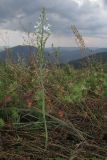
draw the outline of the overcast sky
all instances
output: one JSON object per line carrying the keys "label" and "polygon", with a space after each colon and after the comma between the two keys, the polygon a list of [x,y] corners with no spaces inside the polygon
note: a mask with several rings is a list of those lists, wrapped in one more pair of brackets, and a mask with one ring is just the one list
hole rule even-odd
{"label": "overcast sky", "polygon": [[[8,45],[12,46],[20,44],[25,43],[26,36],[25,36],[23,32],[29,31],[30,32],[34,32],[34,26],[40,14],[41,8],[44,7],[46,8],[49,21],[49,24],[51,24],[51,31],[52,33],[47,43],[47,46],[51,46],[52,42],[55,46],[67,46],[72,47],[76,45],[71,29],[71,25],[76,25],[79,31],[83,36],[87,46],[102,47],[107,47],[107,0],[0,0],[0,45]],[[24,36],[24,41],[23,39]]]}

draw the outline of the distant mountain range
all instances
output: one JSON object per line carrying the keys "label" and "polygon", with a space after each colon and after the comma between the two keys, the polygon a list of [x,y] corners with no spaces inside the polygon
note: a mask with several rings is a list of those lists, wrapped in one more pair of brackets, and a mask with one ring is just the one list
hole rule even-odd
{"label": "distant mountain range", "polygon": [[2,61],[6,59],[6,57],[10,56],[14,59],[13,60],[17,61],[19,57],[24,58],[26,62],[27,61],[28,61],[29,58],[31,54],[35,54],[37,52],[37,48],[36,48],[32,46],[27,46],[29,45],[24,46],[18,45],[20,46],[16,46],[11,48],[6,48],[0,52],[0,60],[2,60]]}
{"label": "distant mountain range", "polygon": [[[78,64],[82,62],[80,61],[85,61],[86,59],[86,57],[93,57],[92,54],[93,56],[94,54],[94,58],[99,57],[96,59],[100,59],[102,56],[103,60],[104,61],[105,61],[104,59],[107,59],[107,48],[94,48],[86,49],[86,54],[82,54],[79,48],[75,47],[61,47],[58,49],[60,53],[59,54],[59,62],[63,64],[63,63]],[[5,60],[5,59],[8,55],[12,56],[15,61],[17,61],[18,57],[21,57],[22,58],[27,62],[32,54],[37,54],[37,48],[32,46],[27,45],[23,46],[19,45],[20,46],[17,46],[10,48],[0,51],[0,59],[1,61]],[[55,61],[55,57],[54,57],[53,53],[57,51],[56,49],[56,51],[52,48],[46,48],[45,51],[45,59],[51,62],[54,62]]]}

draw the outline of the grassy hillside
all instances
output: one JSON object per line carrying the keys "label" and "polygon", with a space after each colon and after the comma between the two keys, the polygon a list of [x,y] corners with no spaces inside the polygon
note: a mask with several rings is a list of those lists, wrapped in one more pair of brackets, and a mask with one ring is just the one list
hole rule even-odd
{"label": "grassy hillside", "polygon": [[107,155],[107,126],[106,128],[107,120],[107,74],[100,65],[96,67],[94,66],[91,68],[83,68],[82,70],[78,70],[72,69],[69,65],[61,68],[54,65],[49,68],[45,68],[45,74],[44,85],[45,89],[46,111],[46,115],[48,130],[49,139],[48,140],[48,146],[47,150],[44,149],[45,135],[44,129],[44,125],[42,113],[42,102],[41,97],[42,95],[40,83],[39,70],[37,63],[34,61],[28,66],[20,62],[15,64],[9,59],[5,63],[0,64],[0,132],[2,137],[0,147],[1,147],[0,158],[9,159],[26,159],[24,160],[31,159],[48,159],[46,158],[65,160],[71,158],[75,159],[98,160],[104,159]]}

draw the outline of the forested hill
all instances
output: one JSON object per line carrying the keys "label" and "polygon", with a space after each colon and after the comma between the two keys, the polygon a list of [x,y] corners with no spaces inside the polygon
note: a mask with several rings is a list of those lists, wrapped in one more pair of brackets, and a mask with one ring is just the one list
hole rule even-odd
{"label": "forested hill", "polygon": [[87,64],[95,62],[107,63],[107,52],[100,52],[102,53],[97,53],[93,55],[88,56],[81,59],[76,60],[72,61],[69,62],[69,64],[74,66],[76,68],[81,68],[87,66]]}

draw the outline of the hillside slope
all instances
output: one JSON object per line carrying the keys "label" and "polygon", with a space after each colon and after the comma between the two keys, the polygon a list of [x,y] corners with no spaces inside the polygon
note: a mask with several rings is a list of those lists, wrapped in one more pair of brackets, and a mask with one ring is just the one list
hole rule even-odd
{"label": "hillside slope", "polygon": [[107,63],[107,52],[100,52],[102,53],[97,53],[93,55],[80,59],[72,61],[69,62],[69,64],[74,66],[76,68],[81,68],[85,66],[87,66],[88,63],[98,62],[105,63],[103,64]]}

